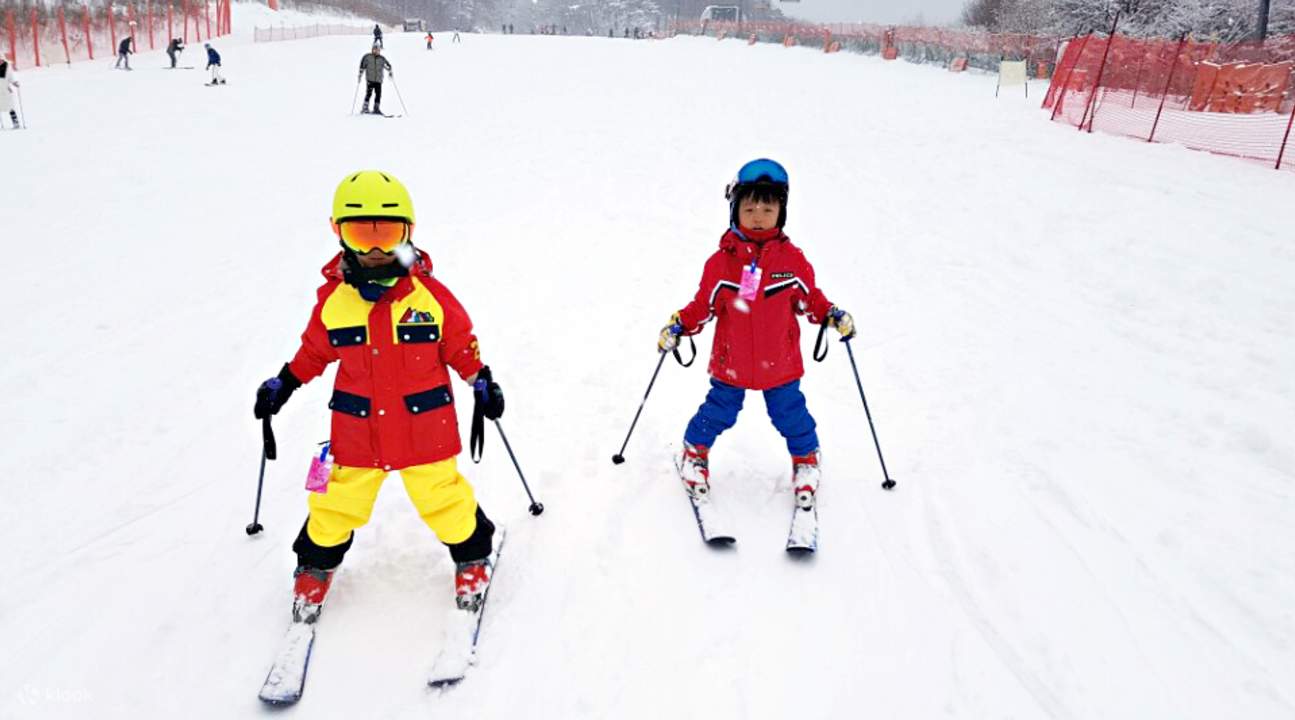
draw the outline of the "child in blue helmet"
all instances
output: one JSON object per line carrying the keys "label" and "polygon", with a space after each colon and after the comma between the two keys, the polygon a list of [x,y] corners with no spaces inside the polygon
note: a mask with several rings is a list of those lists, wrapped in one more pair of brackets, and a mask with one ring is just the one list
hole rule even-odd
{"label": "child in blue helmet", "polygon": [[695,299],[673,315],[670,323],[660,333],[658,347],[663,353],[677,348],[680,336],[697,334],[713,318],[717,325],[709,366],[711,390],[687,427],[677,465],[682,482],[694,502],[709,501],[709,450],[720,434],[734,425],[748,390],[762,391],[771,421],[784,438],[791,458],[796,502],[801,509],[812,510],[821,477],[819,440],[798,381],[804,373],[800,345],[799,317],[806,315],[811,323],[829,325],[847,339],[855,335],[852,316],[834,305],[816,285],[813,267],[784,232],[790,183],[785,169],[775,161],[760,158],[743,165],[725,193],[730,205],[730,226],[721,239],[717,251],[707,260]]}

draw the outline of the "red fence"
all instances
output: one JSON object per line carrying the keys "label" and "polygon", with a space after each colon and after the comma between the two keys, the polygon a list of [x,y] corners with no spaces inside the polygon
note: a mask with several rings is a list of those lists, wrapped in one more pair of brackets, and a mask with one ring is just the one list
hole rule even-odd
{"label": "red fence", "polygon": [[1266,42],[1224,45],[1187,40],[1137,39],[1116,34],[1112,39],[1093,35],[1069,41],[1043,104],[1052,111],[1052,118],[1089,132],[1096,130],[1153,142],[1168,142],[1217,153],[1260,160],[1278,167],[1295,168],[1285,155],[1295,117],[1295,36],[1277,37]]}
{"label": "red fence", "polygon": [[171,37],[180,37],[187,43],[229,34],[231,25],[230,0],[183,0],[167,3],[144,0],[120,5],[111,3],[101,7],[84,6],[68,11],[61,7],[52,10],[39,6],[24,11],[6,10],[0,28],[0,37],[16,67],[37,66],[114,57],[119,39],[134,35],[136,52],[165,48]]}
{"label": "red fence", "polygon": [[1026,60],[1036,73],[1042,70],[1041,77],[1050,74],[1056,59],[1060,42],[1058,38],[925,27],[900,27],[857,23],[820,25],[784,22],[704,22],[682,21],[672,25],[673,32],[724,37],[756,37],[758,41],[821,47],[826,50],[841,49],[873,54],[881,54],[891,59],[898,57],[914,62],[928,62],[948,66],[955,60],[965,60],[970,67],[996,71],[1001,60]]}
{"label": "red fence", "polygon": [[308,26],[294,27],[284,27],[254,28],[254,42],[268,42],[311,38],[330,35],[367,35],[372,32],[372,28],[340,25],[317,24]]}

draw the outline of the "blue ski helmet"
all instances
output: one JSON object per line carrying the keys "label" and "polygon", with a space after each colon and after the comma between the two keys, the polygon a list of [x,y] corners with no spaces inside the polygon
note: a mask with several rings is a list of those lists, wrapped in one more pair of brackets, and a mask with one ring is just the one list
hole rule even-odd
{"label": "blue ski helmet", "polygon": [[789,179],[785,168],[777,162],[770,159],[760,158],[744,164],[726,188],[725,197],[730,203],[730,220],[733,225],[738,225],[738,207],[741,200],[755,192],[775,198],[780,202],[780,211],[777,226],[781,229],[786,223],[789,188]]}

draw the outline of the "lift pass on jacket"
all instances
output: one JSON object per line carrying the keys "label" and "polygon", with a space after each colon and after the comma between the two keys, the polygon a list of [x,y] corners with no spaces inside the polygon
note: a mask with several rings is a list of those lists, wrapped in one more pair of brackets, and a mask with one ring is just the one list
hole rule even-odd
{"label": "lift pass on jacket", "polygon": [[311,463],[308,473],[305,486],[308,491],[319,493],[326,493],[333,466],[333,458],[330,453],[331,443],[325,442],[318,457],[312,456]]}
{"label": "lift pass on jacket", "polygon": [[753,262],[750,266],[744,267],[741,278],[739,293],[739,297],[746,301],[754,301],[757,296],[761,281],[762,273],[762,268],[760,268]]}

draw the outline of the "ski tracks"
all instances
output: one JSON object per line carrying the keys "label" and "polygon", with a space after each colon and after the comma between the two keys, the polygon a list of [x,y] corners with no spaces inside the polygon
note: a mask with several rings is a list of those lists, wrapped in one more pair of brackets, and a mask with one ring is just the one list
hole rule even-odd
{"label": "ski tracks", "polygon": [[999,630],[976,598],[957,561],[955,543],[947,527],[949,523],[946,509],[933,496],[927,495],[926,499],[926,520],[928,536],[940,569],[962,612],[1003,665],[1048,717],[1065,720],[1074,717],[1066,706],[1031,668]]}

